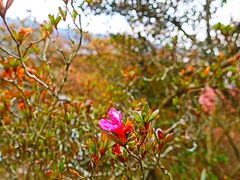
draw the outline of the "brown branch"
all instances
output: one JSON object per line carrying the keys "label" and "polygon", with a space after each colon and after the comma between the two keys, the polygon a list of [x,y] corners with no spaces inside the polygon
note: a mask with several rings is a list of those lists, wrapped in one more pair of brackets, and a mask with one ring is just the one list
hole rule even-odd
{"label": "brown branch", "polygon": [[174,180],[173,179],[170,173],[161,162],[159,159],[158,161],[154,160],[154,158],[148,153],[147,152],[147,156],[160,168],[163,173],[163,174],[168,176],[170,180]]}
{"label": "brown branch", "polygon": [[17,48],[19,56],[17,57],[16,55],[15,57],[20,60],[20,61],[25,72],[27,76],[33,79],[38,83],[51,92],[51,90],[50,90],[48,85],[44,82],[42,81],[37,77],[29,72],[27,69],[28,68],[25,63],[24,63],[22,54],[20,48],[21,45],[16,39],[13,35],[13,34],[7,23],[5,19],[3,19],[5,25],[12,38],[17,45]]}
{"label": "brown branch", "polygon": [[123,146],[126,151],[138,161],[140,166],[142,175],[141,178],[144,179],[144,170],[143,165],[141,161],[141,158],[136,155],[129,150],[126,146]]}
{"label": "brown branch", "polygon": [[1,50],[10,56],[14,57],[15,58],[19,59],[19,56],[16,55],[8,51],[2,47],[0,45],[0,50]]}
{"label": "brown branch", "polygon": [[229,142],[229,143],[233,149],[235,155],[237,159],[240,159],[240,155],[238,147],[235,145],[234,141],[231,136],[230,137],[229,131],[225,126],[220,120],[216,118],[218,120],[216,120],[218,124],[219,124],[221,128],[223,128],[225,135],[226,135]]}
{"label": "brown branch", "polygon": [[20,44],[13,35],[13,34],[7,23],[5,18],[3,18],[3,21],[10,35],[16,44],[19,46]]}
{"label": "brown branch", "polygon": [[[82,32],[81,21],[81,17],[79,14],[79,28],[78,26],[75,22],[71,13],[67,6],[66,4],[66,6],[67,10],[71,16],[74,24],[80,33],[79,42],[77,47],[74,53],[67,58],[65,57],[64,53],[63,53],[66,63],[64,74],[64,76],[61,82],[57,91],[52,95],[56,98],[55,99],[52,103],[49,109],[49,113],[48,113],[47,117],[43,123],[40,129],[38,134],[35,133],[34,138],[34,144],[37,144],[38,139],[45,127],[51,116],[53,110],[59,99],[59,95],[61,92],[62,88],[63,88],[65,83],[67,79],[69,68],[72,62],[72,61],[77,54],[81,46],[82,40]],[[73,9],[75,10],[73,6],[73,4],[71,4]]]}
{"label": "brown branch", "polygon": [[40,39],[35,41],[31,42],[30,43],[26,49],[25,50],[25,51],[22,56],[25,57],[29,49],[34,45],[39,43],[45,39],[47,37],[44,37]]}

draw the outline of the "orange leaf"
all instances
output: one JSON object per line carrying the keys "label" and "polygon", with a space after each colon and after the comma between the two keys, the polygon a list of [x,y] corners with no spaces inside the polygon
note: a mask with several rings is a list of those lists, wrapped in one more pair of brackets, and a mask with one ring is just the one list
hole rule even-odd
{"label": "orange leaf", "polygon": [[51,177],[53,174],[53,170],[49,169],[48,171],[47,169],[45,173],[47,177]]}
{"label": "orange leaf", "polygon": [[208,76],[208,75],[210,71],[210,66],[209,66],[205,68],[203,72],[204,75],[207,76]]}
{"label": "orange leaf", "polygon": [[77,171],[73,169],[69,169],[70,172],[73,176],[80,177],[80,175]]}

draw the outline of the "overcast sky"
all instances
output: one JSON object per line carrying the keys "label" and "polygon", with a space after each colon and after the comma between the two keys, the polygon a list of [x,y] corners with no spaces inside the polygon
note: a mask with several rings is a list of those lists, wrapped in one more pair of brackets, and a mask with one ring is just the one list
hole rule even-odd
{"label": "overcast sky", "polygon": [[[62,0],[15,0],[12,6],[7,13],[7,17],[15,18],[19,17],[20,19],[28,17],[30,14],[29,10],[31,9],[31,16],[36,18],[38,22],[42,23],[41,22],[48,19],[48,14],[57,14],[59,6],[63,5]],[[84,31],[88,31],[95,34],[105,34],[111,32],[111,33],[124,32],[131,32],[131,30],[127,23],[127,21],[122,17],[118,15],[113,17],[109,17],[102,15],[103,16],[92,17],[94,16],[82,17],[82,23]],[[214,19],[223,23],[227,23],[230,21],[230,17],[234,17],[234,20],[240,21],[240,0],[228,0],[226,4],[216,13]],[[59,27],[66,27],[66,22],[65,24],[61,23]],[[3,1],[6,2],[6,0]]]}

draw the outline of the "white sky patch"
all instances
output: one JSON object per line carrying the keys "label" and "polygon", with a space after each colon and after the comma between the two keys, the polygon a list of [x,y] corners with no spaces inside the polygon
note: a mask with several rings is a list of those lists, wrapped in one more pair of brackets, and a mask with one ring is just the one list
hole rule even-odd
{"label": "white sky patch", "polygon": [[224,24],[228,24],[230,22],[231,18],[231,17],[236,21],[240,21],[240,0],[227,0],[227,3],[221,8],[216,13],[214,17],[215,17],[216,22],[219,21]]}
{"label": "white sky patch", "polygon": [[[52,14],[56,15],[58,12],[58,7],[64,5],[62,0],[15,0],[7,13],[7,17],[14,18],[18,17],[21,19],[31,16],[32,18],[36,18],[37,21],[41,23],[45,20],[48,20],[48,14]],[[118,33],[118,32],[122,33],[126,32],[131,33],[132,31],[125,18],[119,15],[116,15],[111,17],[104,15],[94,16],[92,15],[87,17],[82,15],[82,26],[84,31],[89,31],[90,33],[99,34],[114,33]],[[219,22],[226,24],[230,22],[231,16],[235,21],[240,21],[240,15],[239,11],[240,7],[240,0],[228,0],[226,4],[216,12],[213,16],[213,20],[212,24]],[[66,23],[60,23],[59,26],[61,28],[66,28],[68,24],[72,25],[70,19],[68,18]],[[205,34],[205,32],[199,32],[199,37],[203,37]],[[3,1],[6,2],[6,0]]]}
{"label": "white sky patch", "polygon": [[[23,19],[31,16],[31,18],[35,18],[40,23],[44,21],[44,20],[48,20],[48,14],[53,14],[55,15],[59,13],[58,8],[59,6],[64,7],[64,3],[60,0],[15,0],[11,7],[8,11],[7,13],[7,17],[14,18],[18,18]],[[117,33],[119,32],[120,33],[131,32],[131,29],[127,22],[125,18],[119,15],[116,15],[112,17],[109,17],[105,15],[101,15],[95,16],[91,15],[87,17],[83,15],[81,15],[82,22],[82,26],[84,31],[88,31],[95,34]],[[59,28],[67,28],[67,25],[73,26],[73,24],[71,20],[68,15],[67,22],[62,22],[59,24]]]}

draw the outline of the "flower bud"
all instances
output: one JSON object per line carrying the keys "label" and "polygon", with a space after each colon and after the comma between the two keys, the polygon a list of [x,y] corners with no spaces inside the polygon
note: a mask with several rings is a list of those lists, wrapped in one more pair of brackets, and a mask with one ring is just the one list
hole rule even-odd
{"label": "flower bud", "polygon": [[164,134],[161,128],[157,128],[157,130],[155,132],[158,139],[160,140],[164,138]]}

